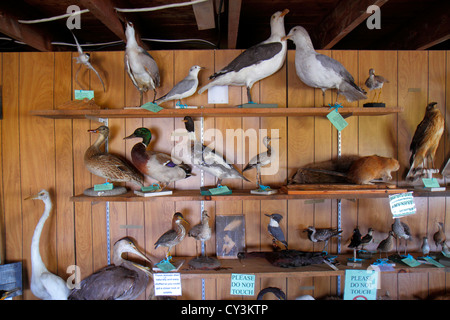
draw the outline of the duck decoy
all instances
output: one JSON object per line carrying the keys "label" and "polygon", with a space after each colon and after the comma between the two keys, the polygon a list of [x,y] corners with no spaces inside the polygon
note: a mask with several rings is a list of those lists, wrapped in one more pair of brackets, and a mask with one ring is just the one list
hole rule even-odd
{"label": "duck decoy", "polygon": [[103,87],[104,92],[106,91],[104,83],[102,79],[97,71],[91,64],[89,61],[90,57],[90,53],[84,53],[75,36],[72,31],[73,38],[74,37],[79,55],[78,57],[74,57],[73,59],[75,59],[77,64],[80,64],[80,65],[75,75],[75,80],[78,85],[82,88],[83,88],[81,84],[78,81],[77,77],[79,72],[81,68],[81,64],[83,64],[84,65],[95,73],[100,81]]}
{"label": "duck decoy", "polygon": [[264,214],[271,219],[270,220],[270,221],[267,228],[269,233],[272,237],[272,242],[275,249],[279,249],[278,245],[275,243],[278,241],[282,243],[285,247],[285,249],[288,249],[288,244],[285,238],[283,231],[280,226],[279,224],[283,217],[283,216],[277,213],[273,213],[275,214]]}
{"label": "duck decoy", "polygon": [[44,300],[67,300],[69,293],[69,289],[65,281],[60,277],[50,272],[46,267],[41,257],[39,246],[41,234],[46,221],[49,217],[53,206],[49,192],[43,189],[37,194],[26,198],[25,200],[29,199],[40,200],[44,202],[44,211],[40,219],[35,228],[31,244],[31,258],[32,270],[30,288],[33,294],[37,297]]}
{"label": "duck decoy", "polygon": [[69,300],[133,300],[140,296],[147,286],[152,275],[151,269],[139,264],[124,259],[121,254],[128,253],[132,253],[151,263],[152,261],[136,248],[136,246],[132,239],[126,237],[116,241],[113,247],[113,264],[105,267],[92,274],[80,282],[79,287],[72,290],[69,296]]}
{"label": "duck decoy", "polygon": [[300,26],[296,26],[290,30],[289,34],[285,38],[293,41],[296,47],[295,58],[295,68],[298,76],[302,82],[311,87],[321,89],[323,93],[323,98],[325,101],[325,91],[328,89],[337,89],[336,104],[340,94],[344,95],[348,102],[352,102],[357,100],[366,99],[365,91],[355,84],[353,76],[349,73],[341,63],[334,59],[322,54],[317,53],[314,49],[311,39],[306,29]]}
{"label": "duck decoy", "polygon": [[135,87],[139,90],[140,96],[140,105],[143,106],[143,93],[148,91],[149,89],[154,91],[153,103],[154,102],[157,94],[156,90],[160,85],[160,75],[158,66],[155,60],[148,52],[138,45],[135,32],[134,26],[132,22],[128,21],[127,20],[125,33],[126,37],[126,47],[124,59],[125,64],[125,68]]}
{"label": "duck decoy", "polygon": [[138,170],[119,157],[106,152],[101,151],[100,147],[108,137],[109,133],[109,128],[106,126],[101,126],[96,129],[87,131],[91,133],[99,133],[97,140],[86,150],[84,157],[84,163],[86,167],[90,172],[111,182],[130,182],[134,183],[140,187],[144,187],[144,177]]}
{"label": "duck decoy", "polygon": [[446,238],[446,236],[444,230],[444,224],[441,222],[437,222],[438,227],[438,231],[433,235],[433,239],[435,244],[436,250],[437,252],[440,244],[442,246],[444,242],[445,244]]}
{"label": "duck decoy", "polygon": [[[379,100],[384,83],[389,83],[389,81],[382,76],[381,75],[377,75],[376,76],[375,71],[372,67],[369,71],[369,77],[366,79],[365,84],[369,91],[380,89],[378,94],[377,103]],[[375,93],[373,98],[372,101],[375,99],[376,93]]]}
{"label": "duck decoy", "polygon": [[396,244],[397,254],[398,252],[398,245],[399,239],[404,239],[405,241],[405,254],[406,256],[407,246],[407,241],[411,239],[411,234],[410,227],[404,222],[400,221],[400,218],[396,218],[395,220],[394,218],[394,223],[392,225],[392,230],[394,233],[396,237]]}
{"label": "duck decoy", "polygon": [[271,190],[273,190],[263,185],[262,186],[261,168],[265,166],[270,164],[272,161],[273,152],[270,143],[272,139],[281,139],[279,138],[271,138],[267,136],[263,138],[263,144],[267,147],[267,151],[258,154],[252,158],[242,171],[243,172],[256,168],[257,178],[257,188],[260,190],[265,190],[268,188]]}
{"label": "duck decoy", "polygon": [[183,221],[189,224],[184,218],[180,212],[176,212],[173,216],[172,223],[172,228],[159,237],[159,239],[155,243],[155,249],[161,246],[167,247],[168,251],[166,255],[167,260],[170,256],[171,248],[175,246],[183,240],[186,234],[186,230],[182,223]]}
{"label": "duck decoy", "polygon": [[394,233],[393,231],[389,231],[388,237],[380,242],[377,248],[378,251],[380,251],[380,260],[381,258],[381,252],[385,252],[387,258],[387,253],[393,249],[393,245],[394,243],[393,239],[394,237]]}
{"label": "duck decoy", "polygon": [[223,156],[208,147],[204,146],[200,141],[196,140],[195,133],[195,127],[193,119],[189,116],[185,116],[183,120],[185,127],[189,134],[188,148],[190,153],[190,158],[191,164],[201,169],[218,178],[218,187],[222,184],[222,179],[230,179],[237,178],[249,181],[236,169],[232,165],[227,163]]}
{"label": "duck decoy", "polygon": [[339,236],[342,232],[343,230],[336,229],[330,228],[323,228],[317,229],[313,226],[309,226],[305,231],[309,234],[308,235],[309,240],[315,243],[318,242],[325,242],[325,244],[323,250],[324,252],[327,248],[329,240],[333,237]]}
{"label": "duck decoy", "polygon": [[178,181],[187,178],[191,176],[191,168],[188,164],[180,163],[176,164],[172,156],[165,153],[150,150],[149,145],[152,138],[151,130],[142,127],[137,129],[131,134],[123,139],[142,138],[142,142],[135,144],[131,151],[131,159],[136,168],[145,175],[157,180],[162,190],[163,189],[172,182]]}
{"label": "duck decoy", "polygon": [[191,96],[196,92],[199,82],[198,78],[198,74],[200,70],[205,68],[195,65],[190,68],[188,75],[184,79],[179,82],[165,95],[155,100],[155,104],[160,104],[169,101],[174,100],[178,100],[177,105],[182,106],[180,100]]}
{"label": "duck decoy", "polygon": [[425,236],[424,235],[421,247],[421,250],[424,255],[424,256],[428,256],[430,252],[430,247],[428,242],[428,238]]}
{"label": "duck decoy", "polygon": [[248,102],[253,103],[251,95],[251,89],[254,83],[260,80],[270,76],[275,73],[283,66],[286,56],[287,48],[287,44],[285,39],[284,17],[290,10],[286,9],[284,11],[280,11],[273,14],[270,21],[271,32],[271,36],[263,42],[249,48],[244,51],[227,65],[219,71],[210,76],[211,82],[201,88],[198,92],[200,94],[211,87],[227,85],[236,86],[246,86],[247,92]]}

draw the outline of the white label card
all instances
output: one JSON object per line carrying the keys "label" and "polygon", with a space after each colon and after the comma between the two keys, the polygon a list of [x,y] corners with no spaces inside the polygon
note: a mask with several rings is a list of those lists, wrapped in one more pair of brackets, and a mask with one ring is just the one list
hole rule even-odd
{"label": "white label card", "polygon": [[180,273],[153,273],[154,284],[154,288],[155,296],[181,296],[182,294],[181,278]]}

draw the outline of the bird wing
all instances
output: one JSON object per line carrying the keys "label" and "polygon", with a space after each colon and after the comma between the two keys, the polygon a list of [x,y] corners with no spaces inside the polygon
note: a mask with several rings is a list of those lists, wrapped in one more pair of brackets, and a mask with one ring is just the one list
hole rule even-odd
{"label": "bird wing", "polygon": [[282,50],[282,44],[279,42],[270,42],[272,43],[259,44],[249,48],[240,54],[225,67],[211,76],[210,75],[210,80],[220,76],[232,71],[237,72],[244,68],[257,64],[263,61],[271,58]]}
{"label": "bird wing", "polygon": [[183,79],[183,80],[179,82],[165,95],[157,100],[162,100],[167,99],[175,95],[180,95],[188,91],[194,87],[196,83],[197,82],[193,79]]}
{"label": "bird wing", "polygon": [[145,69],[152,79],[155,85],[155,88],[160,86],[160,78],[159,69],[153,57],[145,50],[141,48],[140,52],[144,54],[146,58],[142,61],[143,64]]}
{"label": "bird wing", "polygon": [[340,62],[334,59],[322,54],[316,54],[316,59],[321,63],[324,68],[330,69],[337,73],[339,75],[345,80],[349,82],[354,82],[354,78],[353,77],[345,68]]}
{"label": "bird wing", "polygon": [[69,290],[64,280],[58,276],[49,272],[43,272],[40,277],[43,285],[54,301],[55,300],[67,300],[67,298],[69,294]]}
{"label": "bird wing", "polygon": [[155,249],[160,245],[165,243],[165,242],[174,240],[176,238],[177,234],[177,233],[175,230],[171,229],[166,232],[159,238],[155,244]]}
{"label": "bird wing", "polygon": [[125,50],[124,61],[126,69],[127,72],[135,87],[138,88],[139,88],[139,86],[135,78],[129,62],[129,57]]}
{"label": "bird wing", "polygon": [[72,34],[75,40],[77,47],[77,48],[79,55],[82,55],[83,53],[83,51],[77,40],[77,39],[72,31]]}

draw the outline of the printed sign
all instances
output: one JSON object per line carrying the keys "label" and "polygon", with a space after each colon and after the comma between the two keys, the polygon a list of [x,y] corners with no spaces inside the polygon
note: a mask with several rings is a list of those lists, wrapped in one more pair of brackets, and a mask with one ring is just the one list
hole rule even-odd
{"label": "printed sign", "polygon": [[181,296],[182,294],[181,278],[180,273],[153,273],[154,284],[154,288],[155,296]]}
{"label": "printed sign", "polygon": [[245,295],[252,296],[256,293],[254,293],[255,283],[255,275],[247,274],[232,274],[231,277],[231,283],[230,294],[233,295]]}
{"label": "printed sign", "polygon": [[376,296],[378,281],[378,272],[374,270],[346,270],[345,275],[344,300],[376,300]]}
{"label": "printed sign", "polygon": [[389,200],[391,211],[393,218],[397,218],[416,213],[416,209],[414,199],[411,191],[406,193],[397,194],[393,195],[389,195]]}

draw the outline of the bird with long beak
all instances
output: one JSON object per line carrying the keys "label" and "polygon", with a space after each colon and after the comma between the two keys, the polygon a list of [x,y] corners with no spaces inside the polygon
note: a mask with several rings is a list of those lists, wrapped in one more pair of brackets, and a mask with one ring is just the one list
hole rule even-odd
{"label": "bird with long beak", "polygon": [[137,248],[132,239],[126,237],[119,240],[114,244],[113,251],[113,264],[105,267],[92,274],[79,283],[79,288],[75,287],[71,292],[69,296],[69,300],[135,300],[146,288],[152,275],[152,270],[140,264],[126,260],[121,255],[125,253],[131,253],[151,263],[153,262],[147,257]]}
{"label": "bird with long beak", "polygon": [[125,68],[135,87],[139,90],[140,96],[140,105],[143,105],[143,93],[153,89],[154,93],[153,101],[154,103],[157,94],[156,90],[160,85],[160,75],[158,66],[155,60],[148,52],[138,45],[138,44],[133,23],[127,21],[125,33],[127,41],[124,59],[125,64]]}
{"label": "bird with long beak", "polygon": [[184,239],[186,234],[186,230],[182,223],[183,222],[190,224],[184,218],[180,212],[176,212],[173,216],[172,223],[172,228],[159,237],[159,238],[155,243],[155,250],[160,246],[168,247],[168,251],[166,255],[166,259],[169,259],[171,249],[179,243]]}
{"label": "bird with long beak", "polygon": [[270,220],[268,226],[268,231],[269,233],[272,237],[272,242],[273,246],[275,249],[279,248],[277,244],[275,243],[278,241],[282,243],[285,247],[285,249],[288,249],[288,244],[285,238],[285,236],[280,226],[280,222],[283,218],[283,216],[277,213],[273,213],[275,214],[265,214],[266,216],[270,218]]}
{"label": "bird with long beak", "polygon": [[[389,81],[382,76],[381,75],[377,75],[376,76],[375,71],[372,67],[369,71],[369,77],[366,79],[365,84],[369,91],[375,90],[379,89],[378,95],[377,102],[379,101],[382,90],[384,83],[389,83]],[[376,95],[376,91],[374,95],[374,96],[372,100],[374,100]]]}

